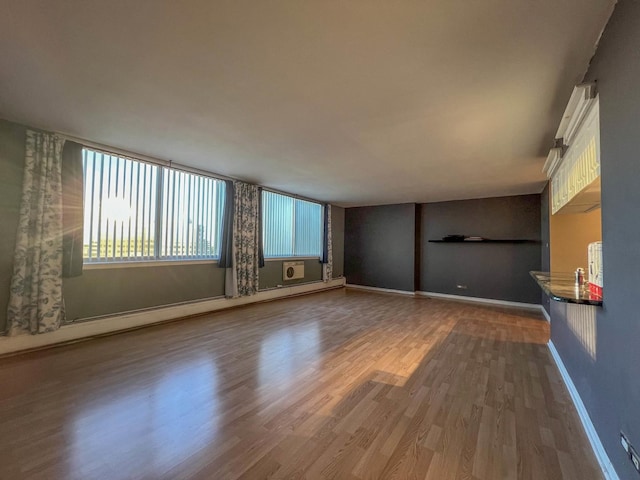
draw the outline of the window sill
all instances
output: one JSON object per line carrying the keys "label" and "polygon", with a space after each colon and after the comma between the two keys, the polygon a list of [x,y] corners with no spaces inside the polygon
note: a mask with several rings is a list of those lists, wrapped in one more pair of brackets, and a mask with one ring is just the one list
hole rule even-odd
{"label": "window sill", "polygon": [[83,270],[119,269],[122,268],[131,268],[167,266],[189,265],[210,264],[217,264],[219,260],[217,259],[207,259],[191,260],[180,259],[176,260],[159,260],[137,261],[113,262],[87,263],[83,263]]}

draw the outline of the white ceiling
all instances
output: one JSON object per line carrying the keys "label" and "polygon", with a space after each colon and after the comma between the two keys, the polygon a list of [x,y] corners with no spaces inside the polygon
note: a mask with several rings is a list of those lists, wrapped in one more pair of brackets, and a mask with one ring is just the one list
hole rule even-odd
{"label": "white ceiling", "polygon": [[573,86],[582,79],[600,33],[613,7],[614,0],[381,0],[232,0],[228,1],[122,0],[0,0],[0,117],[199,168],[345,206],[408,202],[421,202],[539,192],[545,181],[540,169]]}

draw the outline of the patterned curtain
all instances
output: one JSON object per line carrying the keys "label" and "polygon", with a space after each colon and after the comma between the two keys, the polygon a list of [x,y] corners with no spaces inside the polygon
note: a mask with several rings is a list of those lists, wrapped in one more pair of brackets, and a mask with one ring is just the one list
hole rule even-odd
{"label": "patterned curtain", "polygon": [[323,281],[328,283],[332,278],[332,266],[333,262],[332,249],[332,237],[331,214],[331,205],[326,203],[324,210],[324,233],[323,256],[322,260],[323,266]]}
{"label": "patterned curtain", "polygon": [[233,237],[233,267],[227,270],[226,297],[250,296],[258,292],[259,258],[259,190],[258,186],[236,181],[234,185],[234,200]]}
{"label": "patterned curtain", "polygon": [[64,319],[64,311],[62,295],[62,273],[63,259],[62,236],[63,228],[62,205],[62,184],[61,180],[63,139],[51,134],[27,131],[25,165],[20,213],[14,257],[14,266],[10,289],[10,296],[7,315],[9,335],[26,333],[37,334],[57,330]]}

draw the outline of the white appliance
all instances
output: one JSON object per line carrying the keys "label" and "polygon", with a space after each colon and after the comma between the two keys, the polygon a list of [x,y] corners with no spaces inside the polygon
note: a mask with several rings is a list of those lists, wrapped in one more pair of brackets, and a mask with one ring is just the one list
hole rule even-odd
{"label": "white appliance", "polygon": [[304,279],[304,261],[296,261],[294,262],[283,262],[283,280],[285,281],[299,279]]}
{"label": "white appliance", "polygon": [[593,242],[588,245],[589,279],[589,284],[590,292],[600,296],[603,296],[603,270],[602,247],[602,242]]}

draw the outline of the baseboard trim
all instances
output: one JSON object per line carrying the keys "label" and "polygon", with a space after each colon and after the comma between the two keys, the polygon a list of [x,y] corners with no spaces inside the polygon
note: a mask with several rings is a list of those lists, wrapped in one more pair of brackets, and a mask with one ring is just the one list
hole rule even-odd
{"label": "baseboard trim", "polygon": [[361,285],[351,284],[345,284],[346,288],[358,290],[363,290],[382,293],[387,293],[398,294],[408,296],[415,296],[415,292],[411,291],[405,291],[401,290],[391,289]]}
{"label": "baseboard trim", "polygon": [[603,473],[605,480],[620,480],[603,446],[581,398],[559,354],[552,341],[549,339],[548,347],[552,357],[568,390],[582,424],[595,455]]}
{"label": "baseboard trim", "polygon": [[542,305],[526,303],[483,298],[439,293],[433,292],[417,291],[415,295],[434,298],[438,298],[486,304],[511,307],[533,310],[539,311],[542,307]]}
{"label": "baseboard trim", "polygon": [[352,289],[369,291],[381,293],[386,293],[397,294],[407,296],[419,296],[423,297],[444,299],[458,301],[471,302],[483,304],[517,308],[536,311],[540,311],[547,321],[550,321],[549,316],[542,305],[493,299],[438,293],[434,292],[416,291],[414,292],[361,285],[351,284],[345,284],[346,288]]}
{"label": "baseboard trim", "polygon": [[550,323],[551,321],[550,315],[549,314],[544,307],[545,306],[540,305],[541,308],[540,308],[543,315],[547,321],[548,322]]}
{"label": "baseboard trim", "polygon": [[11,337],[4,336],[0,337],[0,355],[10,354],[28,350],[38,349],[62,343],[66,343],[97,336],[165,322],[254,303],[274,300],[299,295],[343,287],[346,279],[341,278],[325,282],[317,282],[262,291],[253,296],[230,299],[218,298],[195,302],[185,303],[102,317],[87,321],[66,325],[53,332],[40,335],[22,335]]}

